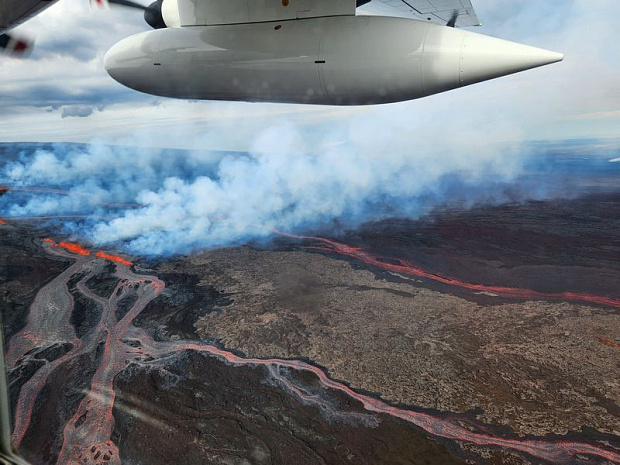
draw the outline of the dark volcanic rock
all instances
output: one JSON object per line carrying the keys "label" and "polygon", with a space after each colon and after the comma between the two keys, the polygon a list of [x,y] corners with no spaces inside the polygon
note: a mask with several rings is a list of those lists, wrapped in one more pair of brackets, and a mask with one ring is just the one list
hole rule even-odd
{"label": "dark volcanic rock", "polygon": [[74,413],[79,403],[88,391],[92,377],[100,359],[100,350],[90,354],[75,358],[64,364],[51,374],[48,381],[37,399],[33,416],[36,420],[29,429],[21,445],[20,450],[24,457],[32,463],[55,463],[63,441],[62,432]]}
{"label": "dark volcanic rock", "polygon": [[5,344],[8,344],[9,339],[24,326],[28,308],[35,296],[37,291],[47,282],[54,278],[70,265],[70,261],[60,258],[53,257],[45,253],[40,246],[41,237],[36,230],[10,225],[2,225],[2,230],[0,234],[0,311],[4,326]]}
{"label": "dark volcanic rock", "polygon": [[56,343],[36,353],[35,358],[42,360],[46,360],[49,362],[55,360],[71,350],[74,346],[70,343]]}
{"label": "dark volcanic rock", "polygon": [[117,307],[115,314],[117,321],[120,321],[127,313],[137,301],[137,297],[135,294],[131,294],[128,296],[126,296],[119,301]]}
{"label": "dark volcanic rock", "polygon": [[115,265],[112,263],[107,263],[101,273],[93,276],[86,281],[86,286],[100,296],[106,298],[110,296],[118,283],[118,278],[114,277]]}
{"label": "dark volcanic rock", "polygon": [[100,318],[102,310],[100,304],[90,299],[73,289],[71,293],[74,300],[74,310],[71,315],[71,323],[74,327],[78,337],[81,338],[94,328]]}
{"label": "dark volcanic rock", "polygon": [[372,416],[363,410],[359,404],[343,396],[323,390],[310,375],[288,373],[289,379],[321,396],[324,402],[337,406],[337,418],[328,415],[314,405],[304,405],[274,381],[266,368],[232,367],[214,358],[194,353],[186,353],[176,357],[173,363],[151,367],[131,367],[117,378],[116,388],[119,396],[114,413],[116,421],[115,434],[120,440],[121,458],[128,463],[153,465],[174,463],[193,464],[292,464],[442,464],[461,463],[442,445],[435,443],[409,425],[387,416]]}
{"label": "dark volcanic rock", "polygon": [[417,221],[393,219],[367,224],[345,236],[342,241],[355,246],[360,246],[381,256],[409,260],[424,269],[445,276],[452,276],[475,283],[532,289],[542,292],[580,292],[615,297],[620,297],[620,215],[620,193],[591,196],[576,199],[474,208],[470,210],[438,209],[433,215]]}
{"label": "dark volcanic rock", "polygon": [[9,396],[11,404],[11,410],[15,411],[17,403],[19,392],[23,384],[27,382],[38,369],[45,365],[45,360],[24,360],[17,364],[15,368],[8,373],[9,377]]}
{"label": "dark volcanic rock", "polygon": [[[217,339],[224,347],[251,357],[302,358],[321,365],[333,376],[361,392],[369,392],[394,405],[411,405],[445,418],[451,411],[459,421],[503,437],[566,435],[561,440],[600,441],[592,428],[608,433],[608,444],[617,443],[618,393],[617,341],[620,321],[617,309],[572,302],[501,298],[438,285],[431,279],[418,279],[328,252],[303,248],[313,243],[289,240],[268,250],[244,247],[217,250],[160,263],[156,274],[165,282],[166,290],[146,307],[134,323],[154,337],[155,343],[131,326],[122,336],[125,347],[116,352],[122,374],[116,377],[115,428],[111,439],[119,446],[124,463],[305,464],[458,463],[443,443],[434,442],[408,423],[387,416],[370,414],[348,396],[322,388],[311,373],[230,365],[192,351],[153,360],[174,344],[158,344],[163,340]],[[574,290],[616,296],[620,270],[619,198],[605,198],[568,201],[438,212],[432,221],[388,221],[372,224],[342,240],[380,255],[387,264],[408,260],[433,272],[483,284],[516,285],[552,292]],[[63,440],[62,433],[90,385],[104,346],[92,345],[85,356],[68,360],[54,371],[37,397],[20,450],[34,463],[55,463]],[[0,298],[10,337],[21,328],[35,292],[69,264],[44,253],[37,233],[6,224],[0,237]],[[56,332],[50,331],[28,352],[10,376],[14,410],[18,392],[33,374],[71,349],[70,344],[54,344]],[[71,322],[82,341],[94,340],[91,331],[102,310],[78,282],[88,276],[82,272],[69,281],[74,306]],[[533,459],[499,448],[481,448],[454,440],[446,443],[460,456],[476,463],[528,463]],[[114,265],[87,268],[97,275],[85,283],[93,293],[108,298],[121,278],[114,275]],[[120,319],[137,300],[131,291],[115,310]],[[112,334],[113,326],[102,328],[94,344]]]}
{"label": "dark volcanic rock", "polygon": [[164,272],[158,273],[158,277],[166,283],[166,291],[147,307],[135,321],[136,326],[146,329],[156,339],[166,339],[173,335],[186,339],[197,339],[194,325],[199,318],[221,307],[229,305],[233,302],[228,294],[220,292],[213,286],[200,283],[200,276],[190,273]]}

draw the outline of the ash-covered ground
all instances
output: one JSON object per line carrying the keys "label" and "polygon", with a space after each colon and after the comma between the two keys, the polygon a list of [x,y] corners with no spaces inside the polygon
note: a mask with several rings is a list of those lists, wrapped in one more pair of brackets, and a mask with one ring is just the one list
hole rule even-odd
{"label": "ash-covered ground", "polygon": [[34,463],[370,464],[453,463],[620,463],[620,195],[615,172],[601,171],[571,184],[579,187],[570,199],[533,201],[474,208],[439,208],[420,221],[393,219],[366,224],[353,231],[308,233],[304,236],[276,234],[272,241],[157,260],[117,256],[87,244],[63,243],[54,230],[37,222],[6,219],[0,226],[0,302],[5,331],[14,423],[13,438],[22,454]]}

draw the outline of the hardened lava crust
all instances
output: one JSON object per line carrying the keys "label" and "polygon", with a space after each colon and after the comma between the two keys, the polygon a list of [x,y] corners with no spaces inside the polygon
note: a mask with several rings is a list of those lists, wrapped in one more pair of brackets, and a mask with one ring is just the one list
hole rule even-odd
{"label": "hardened lava crust", "polygon": [[295,456],[300,463],[589,463],[620,463],[620,289],[620,194],[564,200],[468,209],[439,209],[424,220],[385,220],[342,234],[319,232],[298,236],[277,232],[270,244],[250,244],[150,262],[45,237],[50,232],[9,220],[0,226],[0,306],[5,326],[15,444],[32,463],[229,463],[286,464]]}

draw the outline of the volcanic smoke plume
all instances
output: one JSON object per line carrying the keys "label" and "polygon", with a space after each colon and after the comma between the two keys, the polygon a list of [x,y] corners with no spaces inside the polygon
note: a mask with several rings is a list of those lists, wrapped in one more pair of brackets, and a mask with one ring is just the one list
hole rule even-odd
{"label": "volcanic smoke plume", "polygon": [[[347,143],[325,144],[311,152],[299,147],[313,147],[321,137],[285,124],[271,127],[257,137],[249,153],[214,153],[117,147],[95,144],[88,146],[62,145],[23,150],[17,159],[0,168],[0,184],[14,189],[0,199],[0,217],[85,215],[89,218],[66,225],[67,231],[100,245],[122,241],[131,252],[147,254],[165,254],[223,245],[268,236],[274,228],[293,232],[304,228],[328,225],[336,220],[346,225],[354,225],[362,221],[390,216],[416,217],[435,205],[454,198],[467,203],[504,200],[504,187],[522,171],[523,159],[516,156],[511,140],[491,141],[461,149],[456,140],[470,128],[464,128],[451,139],[430,135],[431,139],[414,142],[411,133],[404,137],[402,124],[391,129],[389,124],[342,129],[342,134],[330,134],[330,140],[347,140]],[[38,188],[37,195],[27,195],[26,188]]]}
{"label": "volcanic smoke plume", "polygon": [[64,218],[65,232],[98,245],[122,244],[128,252],[150,255],[170,254],[237,243],[268,236],[276,229],[293,233],[332,226],[353,227],[362,222],[396,216],[416,218],[439,205],[493,203],[546,197],[556,193],[555,185],[546,177],[539,182],[522,182],[524,174],[541,154],[514,142],[514,137],[488,135],[484,141],[461,143],[472,130],[467,124],[447,136],[438,131],[419,138],[404,132],[403,123],[390,126],[390,120],[376,127],[368,122],[329,135],[329,140],[346,140],[346,143],[326,143],[309,151],[299,148],[316,146],[321,137],[286,124],[272,127],[261,134],[247,153],[188,151],[110,146],[95,144],[87,146],[58,144],[46,147],[22,147],[20,155],[0,168],[0,184],[8,188],[0,198],[0,218],[28,217]]}

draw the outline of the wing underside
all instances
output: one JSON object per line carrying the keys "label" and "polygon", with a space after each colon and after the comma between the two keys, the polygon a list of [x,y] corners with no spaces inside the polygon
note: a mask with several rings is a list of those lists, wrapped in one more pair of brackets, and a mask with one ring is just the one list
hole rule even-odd
{"label": "wing underside", "polygon": [[372,3],[379,3],[384,4],[396,10],[404,16],[415,17],[424,20],[444,25],[449,24],[461,27],[480,26],[481,24],[475,12],[470,0],[372,0]]}
{"label": "wing underside", "polygon": [[[460,27],[479,26],[479,21],[470,0],[372,0],[372,3],[379,3],[387,6],[399,15],[413,17],[445,25],[447,24]],[[270,16],[281,0],[256,0],[256,4],[243,0],[229,0],[225,2],[218,0],[180,0],[179,5],[192,4],[189,25],[216,23],[249,22],[264,21],[263,15]],[[285,8],[294,18],[341,14],[352,14],[355,7],[356,0],[290,0],[290,8]],[[0,33],[26,20],[57,0],[0,0]],[[210,11],[213,22],[197,18],[199,11],[205,9],[221,10],[224,6],[235,13],[228,11],[223,15],[218,11]],[[369,0],[357,0],[358,4],[366,4]],[[220,16],[233,16],[228,20],[221,20]],[[282,1],[281,5],[289,6],[289,1]],[[250,14],[244,12],[245,7]],[[290,19],[277,17],[277,19]]]}
{"label": "wing underside", "polygon": [[[365,5],[370,0],[175,0],[178,8],[180,26],[219,25],[279,21],[328,16],[336,16],[355,15],[357,6]],[[392,14],[425,20],[444,25],[463,27],[480,25],[470,0],[372,0],[371,5],[386,6]]]}
{"label": "wing underside", "polygon": [[53,4],[57,0],[0,0],[0,32],[3,32],[25,21],[34,16],[42,10]]}

